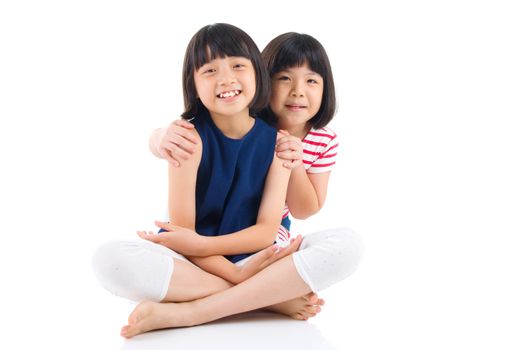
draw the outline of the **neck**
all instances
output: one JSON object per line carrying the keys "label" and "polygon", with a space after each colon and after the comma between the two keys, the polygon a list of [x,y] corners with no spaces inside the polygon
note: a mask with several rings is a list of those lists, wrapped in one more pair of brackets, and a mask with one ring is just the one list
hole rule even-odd
{"label": "neck", "polygon": [[255,123],[255,119],[250,116],[247,110],[234,115],[224,115],[215,113],[211,113],[211,118],[219,130],[226,136],[233,139],[240,139],[244,137],[251,129]]}

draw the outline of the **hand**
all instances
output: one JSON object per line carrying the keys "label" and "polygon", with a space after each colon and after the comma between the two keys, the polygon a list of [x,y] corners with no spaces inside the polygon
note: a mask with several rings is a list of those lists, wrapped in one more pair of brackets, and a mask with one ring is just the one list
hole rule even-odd
{"label": "hand", "polygon": [[239,283],[251,277],[275,262],[293,253],[298,250],[302,241],[302,236],[299,235],[291,240],[289,245],[283,248],[279,248],[279,246],[275,244],[258,252],[251,257],[247,263],[240,267],[240,281]]}
{"label": "hand", "polygon": [[286,130],[279,130],[279,132],[282,136],[277,140],[276,149],[276,153],[279,158],[286,161],[283,164],[283,166],[289,169],[293,170],[302,165],[303,156],[303,152],[302,141],[298,138],[289,134]]}
{"label": "hand", "polygon": [[167,127],[164,135],[162,137],[158,149],[159,154],[171,164],[176,167],[180,166],[181,162],[188,160],[195,150],[198,142],[197,138],[191,131],[195,126],[191,123],[183,119],[181,120],[176,120]]}
{"label": "hand", "polygon": [[167,223],[160,222],[156,221],[155,224],[161,228],[169,232],[163,232],[156,234],[151,231],[148,232],[144,231],[138,231],[136,232],[140,238],[156,243],[160,244],[183,255],[194,256],[200,256],[205,246],[206,237],[200,235],[194,231],[189,229]]}

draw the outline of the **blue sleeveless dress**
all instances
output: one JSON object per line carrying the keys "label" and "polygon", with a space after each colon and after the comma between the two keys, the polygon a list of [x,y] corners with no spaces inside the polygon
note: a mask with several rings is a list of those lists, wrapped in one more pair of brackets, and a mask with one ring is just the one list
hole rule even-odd
{"label": "blue sleeveless dress", "polygon": [[[197,175],[196,196],[196,230],[199,234],[207,236],[217,236],[232,233],[246,228],[255,225],[268,171],[273,159],[276,140],[276,130],[269,126],[259,118],[255,118],[254,127],[241,139],[232,139],[225,136],[217,127],[212,120],[208,112],[204,112],[192,121],[201,138],[203,146],[202,156]],[[225,257],[232,262],[237,262],[252,254],[240,254]]]}

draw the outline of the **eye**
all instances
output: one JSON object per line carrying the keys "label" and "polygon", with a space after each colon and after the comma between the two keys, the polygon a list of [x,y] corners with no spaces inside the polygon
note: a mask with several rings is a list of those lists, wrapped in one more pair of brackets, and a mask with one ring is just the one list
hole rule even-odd
{"label": "eye", "polygon": [[285,75],[280,75],[275,79],[282,81],[289,81],[290,79],[290,77]]}
{"label": "eye", "polygon": [[210,66],[204,66],[206,67],[202,67],[200,71],[200,74],[207,75],[214,74],[212,73],[216,72],[216,69]]}
{"label": "eye", "polygon": [[315,79],[309,79],[307,80],[308,84],[319,84],[319,82]]}
{"label": "eye", "polygon": [[236,70],[240,70],[244,68],[245,66],[245,65],[241,63],[238,63],[236,64],[232,67]]}

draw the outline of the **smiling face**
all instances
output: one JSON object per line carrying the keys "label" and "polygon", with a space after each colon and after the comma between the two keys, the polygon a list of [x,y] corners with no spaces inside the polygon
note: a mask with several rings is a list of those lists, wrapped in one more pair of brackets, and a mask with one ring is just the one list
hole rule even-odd
{"label": "smiling face", "polygon": [[276,73],[272,78],[272,95],[270,103],[270,107],[278,120],[278,126],[282,129],[291,129],[298,130],[301,128],[307,132],[310,128],[306,124],[308,120],[315,116],[321,105],[323,95],[324,81],[321,75],[312,71],[306,63],[300,66],[291,67]]}
{"label": "smiling face", "polygon": [[223,116],[248,115],[249,111],[249,106],[255,95],[256,89],[256,84],[255,71],[250,60],[243,57],[226,57],[213,59],[194,72],[194,80],[197,94],[204,106],[208,109],[212,116]]}

